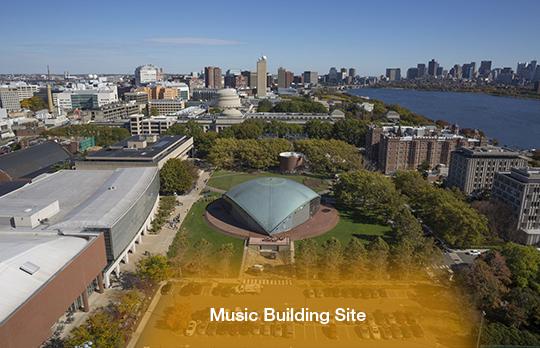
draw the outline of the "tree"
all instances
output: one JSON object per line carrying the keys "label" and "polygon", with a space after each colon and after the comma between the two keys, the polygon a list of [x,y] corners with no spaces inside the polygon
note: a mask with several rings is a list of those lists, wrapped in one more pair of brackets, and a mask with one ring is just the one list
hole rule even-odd
{"label": "tree", "polygon": [[338,121],[333,125],[333,138],[344,141],[348,143],[357,147],[361,147],[365,146],[365,137],[367,133],[368,128],[368,124],[364,121],[356,119],[350,118],[346,118],[346,119]]}
{"label": "tree", "polygon": [[368,270],[367,257],[367,252],[362,241],[357,238],[351,238],[348,243],[344,251],[344,258],[345,260],[343,269],[345,277],[349,279],[360,279],[365,278],[366,274]]}
{"label": "tree", "polygon": [[471,206],[479,213],[485,215],[488,221],[489,239],[494,240],[510,240],[513,233],[515,232],[517,224],[516,218],[509,206],[497,200],[480,200],[471,202]]}
{"label": "tree", "polygon": [[310,140],[299,140],[294,143],[294,150],[306,155],[310,170],[317,173],[328,175],[360,169],[362,165],[361,156],[357,149],[353,146],[339,140],[308,139]]}
{"label": "tree", "polygon": [[213,145],[210,150],[208,157],[209,161],[215,166],[219,168],[228,169],[234,168],[235,164],[235,156],[238,146],[238,140],[230,138],[218,138]]}
{"label": "tree", "polygon": [[159,115],[159,111],[158,110],[156,107],[151,107],[150,111],[150,115],[153,116],[157,116]]}
{"label": "tree", "polygon": [[318,252],[317,254],[318,246],[314,239],[308,239],[297,242],[297,247],[295,253],[295,266],[297,275],[299,278],[310,279],[315,275],[318,259]]}
{"label": "tree", "polygon": [[168,279],[170,275],[170,269],[168,261],[166,257],[162,255],[151,255],[141,259],[137,264],[136,269],[136,273],[139,278],[144,282],[149,285],[155,285],[164,280]]}
{"label": "tree", "polygon": [[230,274],[232,257],[234,253],[234,245],[231,243],[227,243],[221,245],[217,251],[219,272],[223,276],[228,277]]}
{"label": "tree", "polygon": [[467,204],[462,197],[451,190],[441,189],[433,186],[422,178],[418,172],[410,171],[405,172],[397,172],[394,178],[394,182],[397,189],[408,198],[408,201],[415,215],[423,220],[437,235],[446,240],[449,244],[461,247],[466,247],[472,245],[477,245],[483,241],[489,234],[486,217],[477,212]]}
{"label": "tree", "polygon": [[307,134],[309,138],[322,139],[328,139],[332,138],[333,132],[333,128],[334,126],[330,123],[315,119],[316,120],[311,120],[307,122],[304,126],[304,130],[306,134]]}
{"label": "tree", "polygon": [[193,186],[198,176],[196,167],[191,162],[175,158],[170,158],[163,166],[160,171],[161,192],[168,195],[178,193],[184,193],[190,190]]}
{"label": "tree", "polygon": [[21,108],[28,109],[35,112],[40,110],[47,109],[47,104],[44,99],[39,96],[32,96],[34,97],[24,99],[20,101]]}
{"label": "tree", "polygon": [[504,295],[509,292],[510,278],[510,272],[506,266],[504,258],[497,252],[490,252],[477,258],[464,275],[465,283],[468,286],[475,301],[480,308],[484,310],[492,310],[498,308],[502,305]]}
{"label": "tree", "polygon": [[91,341],[95,347],[104,347],[119,348],[124,346],[124,335],[120,328],[120,322],[111,317],[112,316],[104,310],[102,309],[90,316],[84,324],[77,327],[72,330],[69,337],[65,342],[65,347],[75,347]]}
{"label": "tree", "polygon": [[529,287],[537,289],[540,289],[540,253],[532,246],[524,246],[513,243],[507,243],[500,249],[500,253],[506,258],[506,263],[512,274],[512,279],[516,286],[522,288]]}
{"label": "tree", "polygon": [[381,223],[388,223],[396,214],[400,209],[403,203],[391,180],[380,174],[363,170],[351,172],[342,174],[333,188],[337,203],[359,215]]}
{"label": "tree", "polygon": [[209,265],[211,253],[212,253],[212,244],[207,240],[203,238],[195,242],[193,246],[194,251],[191,263],[192,269],[196,274],[202,275],[206,270]]}
{"label": "tree", "polygon": [[262,99],[264,100],[260,100],[257,106],[257,112],[271,112],[273,107],[272,102],[266,99]]}
{"label": "tree", "polygon": [[56,136],[75,137],[79,136],[86,137],[94,137],[97,146],[107,146],[121,141],[129,137],[130,135],[129,131],[124,128],[104,126],[98,126],[91,124],[86,124],[82,125],[72,125],[64,127],[55,128],[48,130],[43,133],[44,136],[50,136],[54,137]]}
{"label": "tree", "polygon": [[368,244],[367,248],[368,252],[369,268],[371,272],[375,279],[384,278],[386,275],[388,262],[389,252],[390,249],[387,243],[381,238],[377,237]]}
{"label": "tree", "polygon": [[119,317],[125,320],[128,318],[132,319],[137,317],[137,314],[141,306],[142,302],[144,298],[144,294],[137,290],[130,290],[122,294],[116,307],[118,312]]}
{"label": "tree", "polygon": [[340,275],[340,270],[342,266],[343,262],[343,256],[341,244],[339,240],[333,237],[324,242],[321,248],[321,253],[319,259],[319,261],[322,279],[337,279]]}
{"label": "tree", "polygon": [[191,318],[192,311],[190,303],[179,302],[175,302],[173,306],[167,308],[164,312],[164,321],[166,325],[170,330],[177,331],[183,331],[187,326]]}

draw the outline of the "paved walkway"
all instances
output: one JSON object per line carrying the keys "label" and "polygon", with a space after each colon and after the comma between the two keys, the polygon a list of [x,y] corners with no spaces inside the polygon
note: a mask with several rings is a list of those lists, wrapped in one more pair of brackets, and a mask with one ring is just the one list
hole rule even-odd
{"label": "paved walkway", "polygon": [[183,205],[176,206],[174,210],[171,214],[171,218],[179,215],[180,219],[175,228],[171,228],[166,221],[158,234],[148,234],[142,237],[142,244],[137,245],[136,253],[130,255],[130,263],[121,266],[121,270],[135,271],[136,267],[137,261],[141,259],[146,251],[152,254],[166,254],[167,251],[184,219],[194,203],[201,198],[201,194],[205,187],[210,175],[208,172],[200,172],[196,186],[192,191],[185,195],[177,196],[177,201]]}

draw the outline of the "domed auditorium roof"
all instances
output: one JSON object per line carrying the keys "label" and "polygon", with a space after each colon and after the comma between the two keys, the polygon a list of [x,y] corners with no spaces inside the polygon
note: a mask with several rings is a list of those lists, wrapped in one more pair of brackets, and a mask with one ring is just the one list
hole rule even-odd
{"label": "domed auditorium roof", "polygon": [[309,188],[292,180],[275,177],[264,177],[245,182],[234,187],[224,195],[234,202],[264,229],[267,233],[271,233],[281,222],[298,209],[318,197],[318,194]]}
{"label": "domed auditorium roof", "polygon": [[217,107],[224,109],[233,108],[237,108],[241,107],[240,99],[235,89],[229,88],[218,90],[217,95]]}

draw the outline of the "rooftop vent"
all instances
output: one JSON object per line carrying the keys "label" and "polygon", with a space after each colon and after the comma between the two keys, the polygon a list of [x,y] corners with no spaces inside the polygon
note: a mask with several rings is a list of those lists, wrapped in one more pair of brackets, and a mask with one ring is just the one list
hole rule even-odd
{"label": "rooftop vent", "polygon": [[117,188],[115,186],[112,186],[108,187],[108,190],[114,190]]}
{"label": "rooftop vent", "polygon": [[28,261],[21,265],[19,269],[29,274],[30,275],[32,275],[37,272],[40,268],[39,266],[34,264],[34,263]]}

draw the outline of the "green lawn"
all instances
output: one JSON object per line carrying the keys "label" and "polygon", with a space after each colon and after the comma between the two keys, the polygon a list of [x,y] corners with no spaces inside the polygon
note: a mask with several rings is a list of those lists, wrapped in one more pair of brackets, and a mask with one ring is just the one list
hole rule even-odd
{"label": "green lawn", "polygon": [[243,247],[244,241],[241,239],[230,237],[210,227],[205,220],[204,215],[207,205],[220,195],[214,195],[207,198],[202,198],[194,204],[182,224],[180,228],[187,230],[190,245],[192,245],[199,240],[205,239],[213,245],[215,252],[222,244],[231,243],[234,245],[234,253],[232,262],[234,269],[239,269],[241,264],[243,253]]}
{"label": "green lawn", "polygon": [[331,230],[323,235],[313,238],[320,244],[333,237],[339,240],[344,247],[353,236],[361,239],[366,242],[370,240],[375,236],[380,236],[384,238],[388,237],[391,231],[390,227],[386,226],[356,222],[350,217],[348,213],[340,212],[340,220],[336,226]]}
{"label": "green lawn", "polygon": [[325,180],[315,177],[304,175],[286,175],[275,173],[266,172],[254,173],[239,172],[221,170],[214,172],[208,183],[208,186],[227,191],[232,187],[244,182],[260,177],[280,177],[290,179],[303,184],[318,192],[328,188],[328,184]]}

